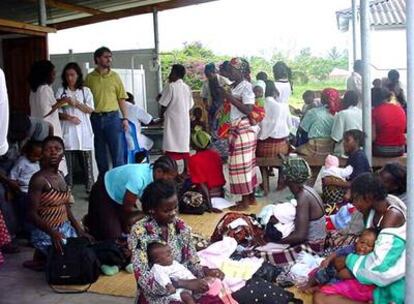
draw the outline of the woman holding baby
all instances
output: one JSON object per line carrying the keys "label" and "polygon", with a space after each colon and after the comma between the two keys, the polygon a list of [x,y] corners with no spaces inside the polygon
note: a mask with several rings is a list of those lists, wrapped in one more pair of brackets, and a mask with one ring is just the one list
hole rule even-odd
{"label": "woman holding baby", "polygon": [[[128,242],[132,255],[132,261],[140,295],[137,303],[161,304],[182,302],[187,303],[195,303],[194,300],[210,290],[209,282],[214,278],[222,279],[224,275],[220,270],[207,268],[200,265],[191,237],[191,230],[182,220],[177,217],[177,208],[178,202],[176,188],[174,184],[168,181],[159,180],[148,185],[141,198],[142,206],[145,216],[132,227]],[[167,274],[167,280],[161,280],[172,268],[180,270],[173,272],[184,274],[176,277]],[[182,266],[188,269],[194,277],[184,272]],[[160,270],[167,272],[160,275]]]}
{"label": "woman holding baby", "polygon": [[363,214],[365,227],[375,229],[378,233],[372,252],[363,254],[357,252],[348,254],[345,259],[345,267],[349,270],[351,277],[355,279],[357,284],[374,285],[374,291],[363,300],[354,297],[358,292],[347,289],[343,282],[327,285],[323,287],[314,295],[314,304],[349,304],[368,303],[372,302],[382,304],[394,303],[399,304],[404,303],[405,269],[406,218],[406,206],[400,199],[392,195],[388,195],[382,181],[372,173],[366,173],[357,177],[352,183],[351,190],[353,203],[357,210]]}

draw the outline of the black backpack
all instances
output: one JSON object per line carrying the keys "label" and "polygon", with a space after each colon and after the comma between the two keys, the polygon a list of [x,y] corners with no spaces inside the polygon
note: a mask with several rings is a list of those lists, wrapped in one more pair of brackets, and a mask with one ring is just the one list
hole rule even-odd
{"label": "black backpack", "polygon": [[91,284],[97,281],[100,274],[100,264],[98,259],[88,240],[83,238],[68,238],[67,243],[63,245],[63,254],[58,253],[53,246],[50,247],[47,258],[46,275],[46,280],[49,285],[78,285]]}

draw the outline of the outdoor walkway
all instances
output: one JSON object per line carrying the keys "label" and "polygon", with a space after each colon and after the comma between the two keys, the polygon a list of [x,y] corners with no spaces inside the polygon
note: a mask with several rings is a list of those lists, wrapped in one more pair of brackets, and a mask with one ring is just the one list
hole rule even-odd
{"label": "outdoor walkway", "polygon": [[[35,272],[22,268],[23,261],[30,259],[34,250],[29,247],[21,247],[21,252],[13,255],[6,255],[5,263],[0,269],[0,304],[82,304],[86,303],[91,304],[133,304],[133,298],[129,297],[117,297],[99,294],[90,292],[81,294],[58,294],[52,291],[50,287],[46,284],[44,272]],[[182,218],[192,227],[194,232],[207,236],[210,236],[216,224],[223,214],[206,214],[202,216],[195,216],[183,215]],[[86,194],[83,186],[75,186],[74,190],[75,202],[73,209],[75,215],[79,220],[87,211],[88,203]],[[279,192],[277,196],[274,191],[275,183],[272,178],[271,186],[272,192],[267,199],[259,199],[259,205],[250,208],[247,212],[252,213],[258,212],[262,206],[270,202],[282,200]]]}

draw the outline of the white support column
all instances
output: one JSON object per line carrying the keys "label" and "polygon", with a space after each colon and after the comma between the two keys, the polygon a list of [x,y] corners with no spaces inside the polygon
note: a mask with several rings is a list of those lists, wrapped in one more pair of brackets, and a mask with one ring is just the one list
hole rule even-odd
{"label": "white support column", "polygon": [[163,89],[162,78],[161,62],[159,52],[160,54],[159,47],[159,37],[158,16],[158,12],[157,8],[153,8],[153,20],[154,40],[154,63],[158,64],[157,77],[157,81],[158,93],[161,93],[162,89]]}
{"label": "white support column", "polygon": [[38,9],[39,25],[44,26],[46,26],[47,21],[47,17],[46,4],[45,0],[38,0]]}
{"label": "white support column", "polygon": [[363,106],[363,129],[366,134],[366,138],[365,145],[364,149],[367,157],[370,164],[372,164],[372,136],[371,113],[371,87],[370,64],[371,52],[370,29],[370,20],[369,15],[370,11],[369,6],[369,0],[361,0],[360,4],[360,8],[361,32],[361,51],[363,66],[362,84]]}
{"label": "white support column", "polygon": [[[405,303],[412,303],[414,299],[414,247],[414,167],[414,104],[409,102],[407,104],[408,119],[407,128],[408,151],[407,174],[407,190],[408,204],[407,226],[406,261],[406,269],[405,282],[406,286],[405,291]],[[409,0],[406,4],[406,26],[407,48],[407,100],[413,100],[414,96],[414,1]]]}
{"label": "white support column", "polygon": [[352,34],[353,52],[352,56],[353,60],[352,65],[358,58],[358,43],[357,32],[358,20],[357,16],[358,12],[357,5],[357,0],[352,0]]}

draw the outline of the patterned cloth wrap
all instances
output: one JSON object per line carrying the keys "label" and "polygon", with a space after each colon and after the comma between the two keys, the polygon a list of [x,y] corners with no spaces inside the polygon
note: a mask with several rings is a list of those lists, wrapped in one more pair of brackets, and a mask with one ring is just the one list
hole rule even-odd
{"label": "patterned cloth wrap", "polygon": [[263,106],[262,108],[257,100],[256,101],[256,102],[248,116],[249,120],[252,125],[256,125],[260,123],[264,118],[265,116],[265,111]]}
{"label": "patterned cloth wrap", "polygon": [[289,182],[293,182],[299,184],[304,184],[312,175],[310,167],[306,160],[300,157],[296,156],[289,156],[284,158],[281,170],[283,177]]}
{"label": "patterned cloth wrap", "polygon": [[[222,240],[224,236],[233,237],[238,243],[248,247],[258,245],[258,240],[261,240],[263,236],[263,231],[262,231],[259,223],[252,217],[246,214],[239,213],[235,212],[227,212],[222,218],[217,225],[211,237],[211,242],[213,243]],[[232,228],[228,225],[239,219],[243,220],[247,225],[240,225],[236,227]]]}
{"label": "patterned cloth wrap", "polygon": [[280,267],[286,267],[294,265],[301,255],[303,253],[307,253],[312,255],[316,257],[321,256],[324,252],[324,240],[319,240],[321,241],[307,242],[308,243],[293,246],[281,251],[253,251],[249,254],[257,257],[262,258],[267,261],[273,265]]}
{"label": "patterned cloth wrap", "polygon": [[332,176],[328,176],[330,177],[325,177],[322,181],[322,186],[323,196],[322,196],[325,206],[325,212],[327,216],[332,215],[336,213],[339,209],[338,204],[342,203],[347,190],[346,188],[337,186],[335,185],[328,185],[323,181],[327,179],[335,180],[335,179],[339,180],[339,178]]}
{"label": "patterned cloth wrap", "polygon": [[231,105],[230,102],[225,99],[223,104],[219,109],[216,114],[216,118],[218,123],[217,136],[218,138],[222,139],[226,139],[229,137],[230,127],[231,127],[230,116]]}

